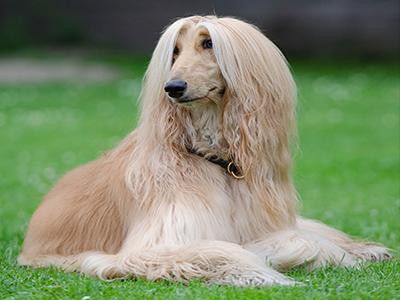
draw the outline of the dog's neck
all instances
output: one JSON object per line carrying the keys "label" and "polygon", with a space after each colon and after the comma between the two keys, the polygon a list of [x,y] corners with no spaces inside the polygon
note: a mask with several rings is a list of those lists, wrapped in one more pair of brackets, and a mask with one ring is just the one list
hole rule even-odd
{"label": "dog's neck", "polygon": [[215,155],[225,159],[227,156],[228,149],[226,141],[223,136],[222,125],[222,108],[214,104],[207,103],[209,104],[201,104],[191,108],[191,115],[193,130],[194,131],[189,133],[192,148],[208,156]]}

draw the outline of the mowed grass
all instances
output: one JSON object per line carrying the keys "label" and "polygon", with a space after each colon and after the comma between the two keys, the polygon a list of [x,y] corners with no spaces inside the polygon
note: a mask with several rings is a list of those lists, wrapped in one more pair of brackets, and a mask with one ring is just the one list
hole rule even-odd
{"label": "mowed grass", "polygon": [[80,299],[88,295],[91,299],[300,299],[372,298],[392,299],[400,296],[400,263],[397,252],[400,247],[399,127],[399,75],[395,66],[388,64],[344,64],[340,65],[324,64],[293,63],[292,67],[299,87],[298,117],[299,121],[299,147],[295,151],[295,182],[302,200],[301,214],[307,217],[319,219],[332,226],[356,236],[380,242],[394,249],[395,259],[389,262],[365,265],[362,269],[324,268],[309,273],[300,268],[287,274],[304,284],[296,287],[248,288],[244,289],[231,287],[207,286],[200,281],[193,281],[188,285],[166,282],[148,282],[144,280],[133,280],[106,282],[74,273],[65,273],[56,269],[32,269],[17,266],[16,261],[30,217],[44,195],[62,174],[78,165],[93,159],[106,150],[112,147],[135,127],[138,115],[136,99],[140,90],[140,82],[146,61],[107,58],[107,62],[121,68],[123,73],[122,79],[107,83],[78,84],[56,83],[0,85],[0,299]]}

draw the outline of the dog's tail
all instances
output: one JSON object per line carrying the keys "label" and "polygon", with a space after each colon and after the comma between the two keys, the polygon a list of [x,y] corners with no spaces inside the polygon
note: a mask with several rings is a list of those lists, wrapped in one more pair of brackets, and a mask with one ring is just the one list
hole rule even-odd
{"label": "dog's tail", "polygon": [[18,264],[22,266],[28,266],[36,268],[57,267],[69,272],[78,271],[80,270],[80,267],[84,259],[91,255],[94,252],[84,252],[77,255],[71,255],[67,256],[59,255],[27,255],[23,253],[20,254],[17,259]]}

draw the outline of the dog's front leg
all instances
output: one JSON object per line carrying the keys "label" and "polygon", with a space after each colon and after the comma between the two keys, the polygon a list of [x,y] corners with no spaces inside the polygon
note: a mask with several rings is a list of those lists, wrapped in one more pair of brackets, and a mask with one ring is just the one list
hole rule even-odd
{"label": "dog's front leg", "polygon": [[219,198],[214,203],[214,207],[204,206],[204,199],[196,199],[193,192],[182,195],[175,193],[174,201],[158,201],[156,206],[148,211],[143,216],[139,211],[121,250],[115,255],[109,255],[102,253],[93,253],[83,261],[81,270],[85,273],[95,275],[101,278],[107,279],[111,278],[140,277],[152,280],[161,279],[174,280],[186,282],[191,279],[200,278],[209,283],[228,284],[239,286],[267,286],[275,284],[288,285],[295,283],[271,268],[267,267],[257,256],[233,242],[235,238],[234,232],[230,231],[230,225],[231,219],[229,213],[224,209],[229,198],[220,193],[215,192]]}
{"label": "dog's front leg", "polygon": [[127,254],[110,255],[102,253],[94,253],[90,255],[83,261],[81,271],[87,274],[98,276],[103,279],[126,278],[145,278],[149,280],[155,280],[162,279],[186,282],[192,279],[202,279],[211,284],[232,285],[243,287],[250,286],[293,285],[295,282],[267,266],[255,255],[236,244],[219,241],[197,241],[192,243],[183,245],[160,245],[145,249],[137,249]]}

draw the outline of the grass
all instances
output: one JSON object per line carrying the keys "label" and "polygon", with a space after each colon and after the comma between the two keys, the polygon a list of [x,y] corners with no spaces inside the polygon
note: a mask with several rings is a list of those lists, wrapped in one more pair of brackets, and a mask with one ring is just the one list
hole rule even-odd
{"label": "grass", "polygon": [[[60,176],[72,168],[94,158],[114,145],[134,127],[137,117],[136,100],[145,63],[140,60],[108,57],[106,61],[123,69],[124,79],[108,83],[78,84],[49,83],[0,86],[0,299],[80,299],[88,295],[93,299],[134,299],[302,299],[371,298],[392,299],[400,296],[400,261],[398,257],[389,262],[367,265],[362,269],[327,268],[308,273],[299,268],[288,274],[305,285],[288,288],[278,287],[262,289],[206,286],[199,280],[186,285],[167,282],[127,281],[104,282],[77,274],[67,274],[55,269],[33,270],[17,266],[15,260],[20,250],[29,218],[43,196]],[[295,181],[303,202],[301,213],[308,217],[315,218],[353,235],[381,242],[397,251],[400,247],[399,124],[399,74],[394,66],[387,64],[342,64],[344,65],[299,63],[292,64],[299,89],[299,130],[300,150],[296,151]]]}

